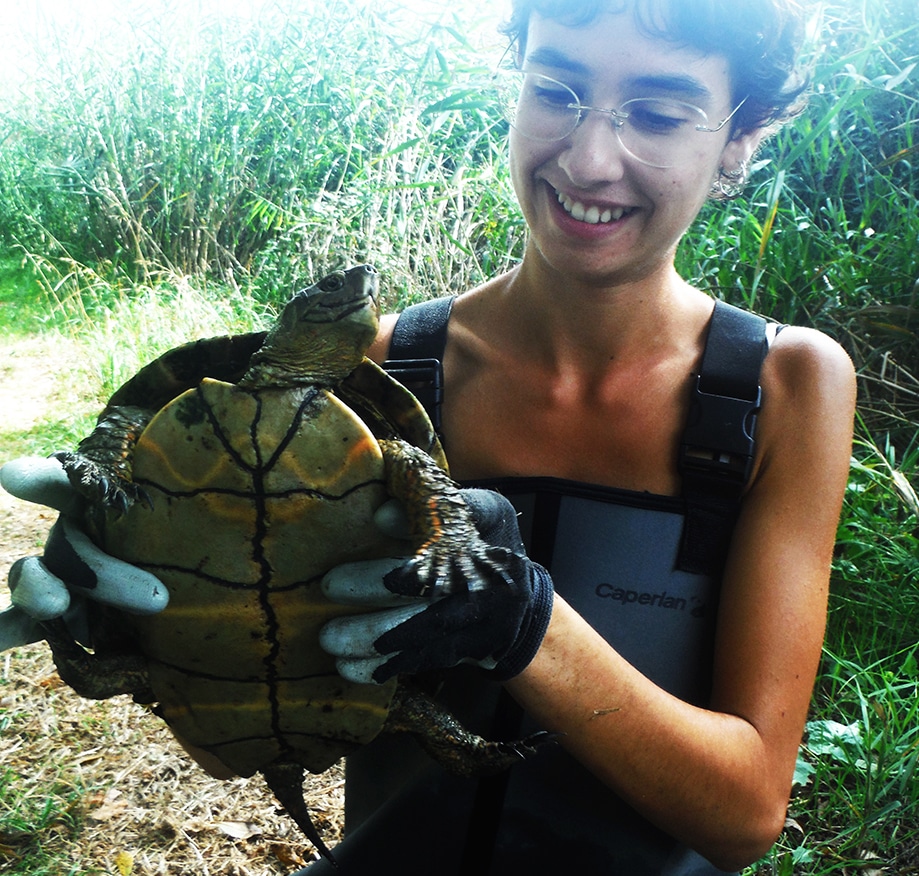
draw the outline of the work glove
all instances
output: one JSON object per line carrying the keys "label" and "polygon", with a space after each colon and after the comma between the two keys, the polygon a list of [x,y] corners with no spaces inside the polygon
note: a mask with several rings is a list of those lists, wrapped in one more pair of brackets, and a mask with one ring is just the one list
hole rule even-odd
{"label": "work glove", "polygon": [[[343,564],[328,572],[321,585],[326,596],[335,603],[366,606],[371,612],[337,618],[324,625],[320,632],[320,645],[335,658],[340,675],[357,683],[381,683],[398,674],[416,674],[472,662],[487,670],[494,679],[504,681],[522,672],[535,656],[547,629],[553,602],[553,583],[547,571],[526,556],[513,506],[501,495],[489,490],[463,489],[462,494],[491,557],[498,559],[499,576],[468,581],[462,590],[439,591],[435,582],[419,581],[410,557]],[[397,503],[386,503],[375,518],[379,528],[392,537],[403,537]],[[431,588],[434,596],[422,597],[415,595]]]}
{"label": "work glove", "polygon": [[0,468],[0,485],[15,497],[57,509],[61,514],[50,532],[42,555],[23,558],[14,563],[9,573],[12,607],[0,614],[0,651],[45,639],[42,624],[61,618],[76,641],[90,646],[90,616],[93,601],[135,614],[152,614],[161,611],[168,603],[168,591],[154,575],[108,555],[95,546],[81,527],[80,521],[84,504],[83,499],[71,485],[59,461],[54,458],[23,457],[12,461]]}

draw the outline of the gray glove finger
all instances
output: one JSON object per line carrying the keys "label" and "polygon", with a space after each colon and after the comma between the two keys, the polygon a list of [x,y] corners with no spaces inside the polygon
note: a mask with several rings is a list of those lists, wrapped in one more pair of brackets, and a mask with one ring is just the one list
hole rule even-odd
{"label": "gray glove finger", "polygon": [[71,600],[69,591],[63,582],[49,571],[37,556],[18,559],[9,570],[9,584],[12,604],[36,621],[44,621],[59,617],[69,608]]}
{"label": "gray glove finger", "polygon": [[401,567],[409,561],[410,557],[400,557],[361,561],[343,564],[332,569],[322,579],[321,588],[324,595],[333,602],[344,605],[363,605],[369,608],[402,605],[410,598],[394,593],[385,587],[383,581],[385,576],[395,569]]}
{"label": "gray glove finger", "polygon": [[357,658],[340,658],[336,660],[336,668],[339,674],[346,680],[359,684],[378,684],[372,676],[378,667],[390,658],[386,656],[361,659]]}
{"label": "gray glove finger", "polygon": [[66,517],[61,517],[51,530],[45,549],[44,564],[73,590],[88,598],[132,613],[145,615],[158,613],[166,607],[169,597],[168,590],[156,576],[137,567],[109,555],[96,546],[77,525]]}
{"label": "gray glove finger", "polygon": [[27,614],[16,607],[12,607],[0,613],[0,651],[23,646],[39,641],[44,638],[40,624]]}
{"label": "gray glove finger", "polygon": [[339,658],[359,658],[378,657],[380,652],[373,645],[382,635],[425,609],[429,603],[425,600],[413,600],[413,604],[361,614],[336,618],[324,624],[319,633],[319,644],[327,653]]}
{"label": "gray glove finger", "polygon": [[59,460],[54,458],[32,457],[21,457],[7,463],[0,468],[0,485],[10,494],[26,501],[51,507],[67,515],[77,515],[84,505],[83,499],[72,487]]}
{"label": "gray glove finger", "polygon": [[[63,582],[49,571],[39,557],[26,557],[15,562],[9,571],[9,583],[12,603],[16,613],[6,618],[7,636],[29,636],[29,640],[18,642],[24,644],[46,637],[43,622],[61,618],[73,637],[80,642],[90,646],[91,640],[86,602],[78,597],[74,598]],[[0,641],[6,641],[4,632],[0,629]],[[12,647],[15,642],[10,638],[11,643],[0,648]],[[28,624],[20,619],[19,615],[28,618]]]}

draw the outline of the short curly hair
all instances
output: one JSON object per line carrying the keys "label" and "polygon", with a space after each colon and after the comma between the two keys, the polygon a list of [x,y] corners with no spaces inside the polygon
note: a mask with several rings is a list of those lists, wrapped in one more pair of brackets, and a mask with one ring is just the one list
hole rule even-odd
{"label": "short curly hair", "polygon": [[803,30],[803,9],[796,0],[513,0],[511,16],[501,29],[522,51],[525,47],[528,24],[532,13],[575,27],[588,25],[603,12],[621,13],[631,9],[641,30],[649,35],[698,50],[704,54],[717,54],[728,58],[734,102],[746,101],[732,121],[734,133],[777,125],[800,112],[808,79],[796,68]]}

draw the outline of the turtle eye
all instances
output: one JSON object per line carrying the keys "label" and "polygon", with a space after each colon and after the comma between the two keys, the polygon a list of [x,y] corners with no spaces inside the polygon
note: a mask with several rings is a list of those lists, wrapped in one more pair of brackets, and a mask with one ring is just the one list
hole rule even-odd
{"label": "turtle eye", "polygon": [[344,285],[344,274],[341,272],[337,272],[324,277],[318,285],[321,290],[327,292],[333,292],[341,289]]}

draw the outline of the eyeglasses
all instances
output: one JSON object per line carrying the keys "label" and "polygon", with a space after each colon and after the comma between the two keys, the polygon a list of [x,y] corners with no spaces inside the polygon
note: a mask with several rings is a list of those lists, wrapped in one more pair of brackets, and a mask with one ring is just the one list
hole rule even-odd
{"label": "eyeglasses", "polygon": [[523,136],[536,141],[552,142],[562,140],[572,134],[590,111],[607,115],[623,150],[638,161],[654,168],[668,168],[680,164],[691,135],[696,132],[715,133],[722,130],[745,102],[745,97],[730,114],[714,127],[710,127],[708,116],[700,107],[683,101],[667,98],[636,98],[628,100],[616,110],[583,105],[576,92],[562,82],[544,75],[520,70],[502,69],[495,74],[499,105],[506,120]]}

